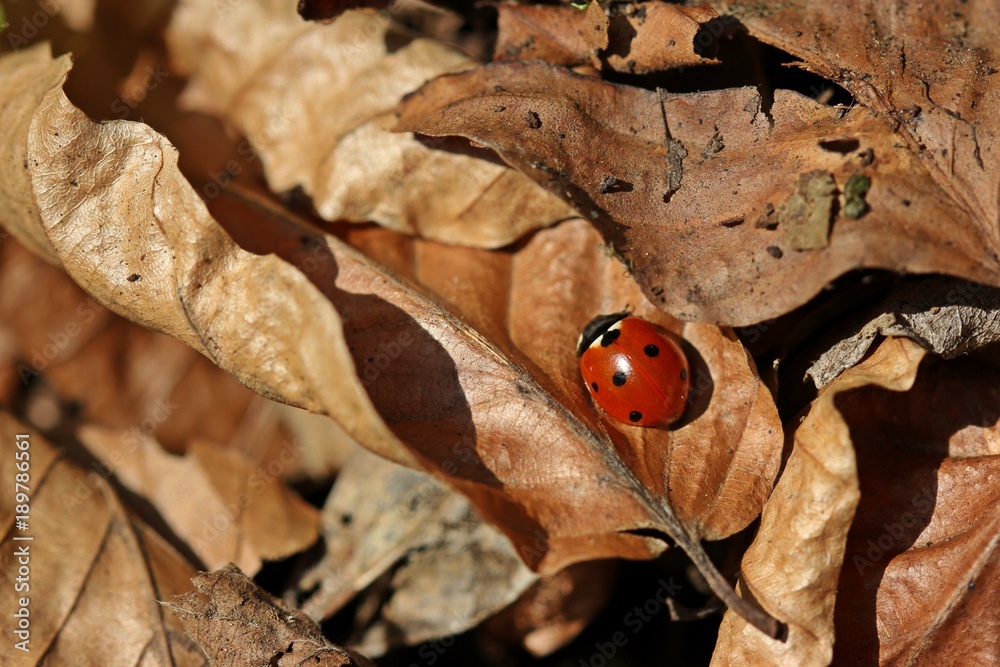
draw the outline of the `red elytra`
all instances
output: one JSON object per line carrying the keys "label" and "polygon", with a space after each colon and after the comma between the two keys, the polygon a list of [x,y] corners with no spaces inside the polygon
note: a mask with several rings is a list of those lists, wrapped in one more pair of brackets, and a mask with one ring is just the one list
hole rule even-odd
{"label": "red elytra", "polygon": [[581,374],[593,399],[610,417],[627,424],[642,426],[664,426],[676,421],[684,412],[690,388],[690,372],[687,359],[675,335],[646,320],[622,312],[597,316],[582,331],[578,344]]}

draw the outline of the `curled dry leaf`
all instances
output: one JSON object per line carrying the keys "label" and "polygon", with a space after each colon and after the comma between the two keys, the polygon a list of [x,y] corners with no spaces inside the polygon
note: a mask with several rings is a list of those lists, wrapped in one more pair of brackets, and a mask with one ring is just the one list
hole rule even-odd
{"label": "curled dry leaf", "polygon": [[[257,572],[265,560],[278,560],[303,550],[314,542],[318,535],[319,513],[282,483],[279,477],[282,471],[276,466],[257,468],[236,451],[222,449],[215,443],[196,440],[188,445],[185,456],[179,457],[165,452],[155,440],[142,434],[93,426],[84,426],[78,434],[81,441],[125,487],[147,501],[175,535],[207,566],[216,568],[232,562],[242,566],[252,574]],[[274,461],[289,466],[296,455],[290,442],[283,457]]]}
{"label": "curled dry leaf", "polygon": [[834,642],[834,604],[849,531],[859,500],[858,476],[851,430],[838,410],[835,398],[847,391],[872,384],[895,391],[906,391],[912,384],[925,351],[906,339],[888,339],[864,362],[844,373],[822,392],[795,433],[791,455],[763,511],[759,531],[743,559],[740,588],[788,626],[788,638],[783,642],[745,632],[746,623],[726,612],[712,661],[716,665],[830,665]]}
{"label": "curled dry leaf", "polygon": [[892,393],[871,385],[837,397],[837,406],[849,427],[857,455],[861,497],[847,541],[846,554],[837,589],[835,662],[856,665],[975,665],[996,662],[1000,624],[1000,484],[1000,372],[996,355],[977,354],[945,362],[930,357],[922,364],[913,387],[907,393]]}
{"label": "curled dry leaf", "polygon": [[172,615],[180,620],[189,634],[209,657],[213,667],[264,667],[272,665],[279,667],[294,667],[307,664],[322,667],[374,667],[373,663],[363,656],[330,643],[324,636],[319,626],[301,611],[287,608],[278,600],[261,589],[233,565],[223,569],[198,575],[193,581],[196,591],[164,603]]}
{"label": "curled dry leaf", "polygon": [[[702,25],[719,18],[711,7],[687,7],[655,1],[636,3],[608,9],[614,13],[610,21],[601,2],[589,2],[586,11],[567,6],[503,4],[498,7],[498,35],[493,60],[541,60],[550,64],[570,67],[585,64],[632,74],[645,74],[679,67],[716,63],[698,52],[696,39],[703,29]],[[713,39],[724,30],[721,26]]]}
{"label": "curled dry leaf", "polygon": [[474,62],[436,42],[392,33],[388,17],[348,11],[330,25],[303,24],[289,2],[241,3],[230,8],[224,21],[216,20],[212,2],[186,2],[177,10],[168,34],[175,66],[193,77],[182,99],[188,107],[222,116],[248,137],[244,158],[262,157],[271,189],[279,192],[300,186],[310,195],[319,214],[327,220],[374,221],[394,230],[456,244],[489,247],[504,246],[529,231],[573,215],[571,208],[515,171],[493,161],[455,152],[433,150],[413,137],[390,133],[395,105],[403,95],[438,74],[472,66]]}
{"label": "curled dry leaf", "polygon": [[608,47],[608,18],[599,2],[590,2],[584,11],[570,5],[555,6],[520,4],[502,4],[497,7],[498,16],[497,23],[498,35],[493,60],[539,60],[565,66],[588,64],[600,69],[601,64],[598,54]]}
{"label": "curled dry leaf", "polygon": [[359,449],[341,472],[323,510],[322,528],[326,551],[322,559],[305,574],[298,587],[303,592],[316,589],[300,608],[318,621],[326,619],[378,578],[390,573],[388,600],[379,603],[379,617],[357,645],[365,654],[378,657],[394,646],[417,643],[466,631],[513,601],[538,578],[521,561],[509,541],[477,516],[465,498],[426,475],[397,465]]}
{"label": "curled dry leaf", "polygon": [[616,71],[634,74],[647,74],[674,68],[718,63],[706,55],[706,47],[716,42],[717,38],[727,30],[713,9],[707,5],[691,7],[653,0],[624,6],[612,22],[606,59],[608,66]]}
{"label": "curled dry leaf", "polygon": [[[274,257],[257,257],[239,249],[213,221],[201,201],[176,168],[176,152],[165,139],[143,124],[122,122],[95,124],[70,104],[58,86],[43,97],[34,115],[26,150],[39,218],[32,223],[44,229],[52,252],[59,256],[68,274],[103,305],[128,318],[175,337],[204,354],[255,391],[320,413],[339,415],[338,420],[373,449],[391,457],[410,459],[378,417],[356,377],[345,377],[335,369],[352,367],[340,330],[340,319],[301,273]],[[30,62],[49,58],[40,47],[7,57]],[[234,335],[242,341],[234,347],[220,346],[220,339]],[[241,302],[241,309],[222,308],[222,304]],[[9,96],[20,96],[20,89],[6,87]],[[21,219],[14,225],[28,227],[33,221]],[[337,387],[329,379],[340,377],[346,382]]]}
{"label": "curled dry leaf", "polygon": [[854,333],[843,338],[818,357],[806,372],[819,388],[824,386],[845,369],[854,365],[862,358],[878,335],[911,338],[930,351],[949,359],[972,352],[1000,340],[1000,290],[972,282],[936,277],[901,284],[861,316],[861,324]]}
{"label": "curled dry leaf", "polygon": [[[63,452],[6,413],[0,413],[0,474],[13,483],[17,474],[15,452],[28,452],[30,509],[26,528],[15,525],[15,496],[13,488],[0,499],[0,516],[4,540],[0,547],[0,562],[4,563],[0,600],[5,610],[0,625],[6,640],[0,644],[0,663],[16,667],[38,664],[38,656],[45,656],[46,664],[78,664],[82,655],[96,664],[153,664],[201,667],[208,663],[175,619],[163,615],[156,600],[190,590],[191,565],[151,529],[129,512],[99,470],[87,470],[65,458]],[[28,598],[29,636],[16,639],[18,598]],[[26,566],[29,589],[15,590],[18,565]],[[20,640],[27,640],[25,652],[14,646]],[[120,629],[114,637],[109,637],[108,628]],[[26,450],[15,443],[28,442]]]}
{"label": "curled dry leaf", "polygon": [[[493,63],[468,72],[439,77],[403,101],[398,129],[434,136],[461,135],[495,150],[504,160],[566,199],[599,228],[626,260],[651,302],[679,317],[737,325],[752,324],[786,312],[807,301],[835,276],[862,266],[921,273],[941,272],[1000,286],[997,258],[1000,247],[993,216],[992,231],[933,177],[919,157],[907,149],[890,120],[863,106],[846,111],[828,107],[791,91],[776,90],[769,110],[755,90],[747,88],[684,94],[662,94],[585,77],[541,63]],[[781,228],[793,222],[780,214],[803,173],[827,171],[840,191],[855,174],[867,175],[871,183],[865,202],[870,212],[856,219],[835,215],[826,248],[796,251],[785,243]],[[531,113],[539,122],[526,122]]]}
{"label": "curled dry leaf", "polygon": [[[71,276],[106,306],[144,324],[180,338],[258,392],[336,418],[350,435],[376,453],[442,475],[512,539],[524,561],[546,574],[577,561],[617,556],[644,558],[661,552],[667,534],[692,557],[716,592],[767,632],[775,632],[760,612],[734,596],[696,539],[730,534],[754,518],[775,474],[781,437],[775,408],[741,345],[732,334],[703,324],[687,332],[695,368],[702,367],[704,388],[697,389],[685,431],[628,428],[601,421],[576,378],[573,344],[578,330],[598,309],[620,308],[624,296],[638,297],[635,292],[602,293],[599,285],[588,298],[573,302],[579,291],[594,287],[575,277],[594,275],[596,237],[577,236],[582,255],[552,263],[567,290],[554,313],[540,291],[528,288],[539,267],[531,263],[510,288],[511,334],[490,339],[497,327],[477,331],[336,238],[315,233],[285,221],[256,234],[245,210],[234,230],[266,252],[280,252],[303,271],[272,255],[259,256],[240,249],[218,226],[176,168],[176,151],[160,136],[141,124],[89,122],[56,88],[42,97],[26,147],[32,188],[46,237]],[[536,246],[550,258],[556,247],[539,233]],[[671,321],[647,304],[640,311],[671,327]],[[725,392],[711,391],[717,377],[735,379]],[[578,236],[586,228],[577,223],[557,232]],[[697,509],[712,492],[710,511],[700,516]],[[685,518],[699,517],[685,529],[671,505]],[[427,244],[429,255],[444,248]]]}
{"label": "curled dry leaf", "polygon": [[844,664],[914,665],[975,665],[996,662],[1000,620],[993,611],[1000,596],[997,575],[1000,564],[1000,435],[1000,371],[995,358],[981,354],[945,362],[930,357],[922,364],[913,387],[904,394],[891,393],[870,385],[838,397],[837,406],[849,427],[857,454],[861,499],[847,541],[847,552],[837,591],[835,660]]}

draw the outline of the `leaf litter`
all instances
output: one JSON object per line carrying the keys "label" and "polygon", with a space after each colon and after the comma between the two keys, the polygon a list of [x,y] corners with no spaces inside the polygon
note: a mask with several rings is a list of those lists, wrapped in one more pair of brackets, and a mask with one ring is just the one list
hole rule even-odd
{"label": "leaf litter", "polygon": [[[991,307],[975,294],[941,317],[941,298],[888,301],[857,318],[859,342],[826,362],[824,389],[801,426],[786,420],[791,456],[772,495],[784,435],[771,394],[737,336],[711,323],[753,325],[802,305],[845,271],[864,266],[947,274],[995,286],[995,204],[987,195],[996,168],[982,158],[993,142],[987,35],[979,30],[990,10],[939,2],[925,16],[881,6],[846,14],[860,41],[827,8],[782,6],[762,13],[758,2],[714,5],[725,25],[736,15],[753,36],[803,59],[800,66],[841,84],[863,105],[831,109],[790,91],[743,88],[695,93],[652,91],[597,78],[618,69],[614,29],[632,25],[637,47],[652,31],[645,2],[608,15],[608,41],[563,50],[584,55],[583,77],[542,63],[496,63],[434,80],[401,106],[401,127],[441,137],[417,142],[431,154],[460,155],[505,170],[483,150],[456,143],[455,134],[482,145],[574,206],[598,230],[625,268],[599,253],[599,235],[580,220],[531,234],[503,252],[487,251],[561,218],[531,215],[526,227],[489,223],[484,237],[384,222],[411,234],[475,247],[451,248],[362,226],[322,234],[263,197],[242,193],[264,217],[225,197],[212,200],[212,212],[247,252],[231,242],[186,189],[168,144],[148,129],[112,123],[94,130],[56,92],[68,64],[22,52],[4,76],[35,66],[48,74],[19,79],[17,108],[42,112],[0,134],[0,139],[47,157],[18,180],[0,181],[13,200],[31,202],[5,213],[4,225],[115,311],[182,339],[263,394],[332,415],[367,447],[410,466],[437,471],[508,535],[520,556],[552,577],[567,563],[606,556],[650,557],[664,546],[641,525],[664,521],[672,535],[716,539],[735,533],[765,509],[757,538],[744,560],[740,590],[788,626],[783,644],[743,631],[743,621],[728,613],[715,651],[718,664],[807,664],[869,659],[875,645],[886,664],[983,656],[990,627],[965,624],[966,610],[989,617],[997,531],[986,493],[963,514],[954,504],[996,465],[988,389],[968,401],[970,372],[989,380],[989,347],[976,356],[987,365],[921,362],[923,350],[892,338],[861,362],[876,334],[912,336],[927,348],[955,355],[994,340]],[[620,309],[623,302],[685,336],[702,382],[684,422],[671,432],[638,433],[607,421],[587,402],[564,344],[594,312]],[[213,33],[212,64],[204,66],[196,39],[173,49],[201,81],[201,105],[252,134],[238,119],[275,98],[237,99],[248,77],[232,43],[191,9],[188,35]],[[565,470],[612,470],[614,476],[579,490],[609,511],[584,530],[554,513],[580,503],[537,473],[548,462],[523,450],[542,433],[555,444],[545,453]],[[275,44],[312,44],[321,37],[259,13],[232,16],[248,39],[263,39],[256,68],[276,59]],[[111,166],[86,175],[66,157],[69,147],[38,129],[66,123],[80,154],[114,155]],[[431,69],[378,97],[379,133],[370,145],[384,147],[396,97],[442,71]],[[931,439],[907,430],[904,415],[925,416],[927,403],[945,407]],[[739,39],[738,31],[706,32],[716,19],[707,10],[678,44],[685,50],[705,36]],[[899,430],[904,453],[916,444],[922,453],[903,466],[867,443],[893,438]],[[267,310],[307,340],[263,349],[283,335],[253,309]],[[262,289],[242,318],[228,318],[218,304]],[[324,152],[300,141],[288,183],[302,183],[298,169]],[[391,38],[370,55],[379,63],[415,40]],[[73,196],[57,176],[84,176],[88,193]],[[923,31],[947,46],[948,60],[940,64],[940,49],[909,39]],[[74,207],[111,218],[94,234]],[[157,262],[143,272],[133,262],[144,242]],[[332,399],[342,391],[364,415],[353,418]],[[942,558],[950,564],[935,580],[921,564]],[[127,239],[123,253],[102,253],[106,238]],[[443,446],[427,437],[440,429],[462,435]],[[890,22],[907,27],[894,43],[884,30]],[[317,95],[315,109],[330,110],[340,104]],[[116,170],[137,176],[116,189]],[[796,543],[776,551],[767,536]],[[101,252],[101,262],[87,260],[80,248]],[[511,122],[487,124],[487,109]],[[774,566],[787,552],[798,556],[793,564]],[[901,528],[883,518],[898,508]],[[906,496],[914,482],[931,493]],[[290,41],[267,41],[266,27]]]}

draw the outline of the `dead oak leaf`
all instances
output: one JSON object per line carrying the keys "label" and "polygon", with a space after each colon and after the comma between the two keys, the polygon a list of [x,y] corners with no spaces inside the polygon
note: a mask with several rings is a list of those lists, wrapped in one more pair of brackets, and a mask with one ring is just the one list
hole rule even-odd
{"label": "dead oak leaf", "polygon": [[303,24],[288,2],[263,4],[243,3],[228,8],[226,21],[215,21],[213,3],[186,3],[176,12],[167,36],[179,68],[193,77],[182,99],[186,106],[221,116],[248,137],[244,158],[262,157],[271,189],[280,193],[300,186],[312,197],[316,209],[325,220],[374,221],[394,230],[456,244],[489,247],[503,246],[534,229],[571,216],[571,209],[515,171],[493,161],[456,152],[434,150],[412,137],[391,133],[394,106],[403,95],[438,74],[472,66],[474,62],[439,43],[395,33],[387,16],[347,11],[330,25]]}
{"label": "dead oak leaf", "polygon": [[364,656],[332,644],[325,638],[319,626],[300,611],[286,608],[281,602],[260,588],[233,565],[223,569],[201,574],[193,579],[196,591],[163,603],[173,616],[180,619],[188,633],[208,655],[213,667],[266,667],[270,666],[291,667],[308,664],[324,667],[375,667]]}
{"label": "dead oak leaf", "polygon": [[[834,277],[863,265],[919,273],[940,272],[993,284],[1000,283],[996,259],[1000,241],[978,225],[942,190],[886,119],[860,106],[844,113],[789,91],[776,90],[772,107],[765,113],[758,92],[748,88],[685,94],[662,94],[585,77],[541,63],[492,63],[468,72],[438,77],[401,104],[398,129],[436,136],[460,135],[492,148],[509,163],[566,199],[601,231],[624,256],[647,297],[658,306],[682,318],[745,326],[787,312],[807,301]],[[865,202],[870,211],[860,218],[835,217],[826,248],[802,252],[786,246],[767,216],[792,196],[801,173],[828,171],[840,190],[859,172],[871,179]],[[536,128],[524,120],[531,111],[541,122]],[[877,157],[866,167],[869,151]]]}

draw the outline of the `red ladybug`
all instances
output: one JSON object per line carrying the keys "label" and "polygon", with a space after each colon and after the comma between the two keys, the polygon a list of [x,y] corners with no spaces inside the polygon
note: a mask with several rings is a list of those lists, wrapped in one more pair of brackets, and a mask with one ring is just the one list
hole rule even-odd
{"label": "red ladybug", "polygon": [[626,312],[596,316],[584,329],[579,338],[577,355],[580,359],[581,374],[593,399],[610,416],[624,423],[641,426],[663,426],[676,421],[684,411],[689,393],[690,375],[688,362],[674,334]]}

